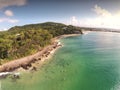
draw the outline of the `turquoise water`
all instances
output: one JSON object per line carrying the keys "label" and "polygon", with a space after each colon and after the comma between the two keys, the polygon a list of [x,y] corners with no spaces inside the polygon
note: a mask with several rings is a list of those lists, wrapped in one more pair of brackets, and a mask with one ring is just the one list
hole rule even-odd
{"label": "turquoise water", "polygon": [[53,56],[53,58],[47,62],[37,71],[33,73],[22,73],[21,78],[17,80],[13,80],[10,78],[4,79],[6,80],[1,80],[1,86],[2,90],[120,90],[120,34],[116,33],[98,32],[90,32],[90,33],[78,36],[72,37],[68,37],[61,40],[61,42],[65,45],[57,51]]}

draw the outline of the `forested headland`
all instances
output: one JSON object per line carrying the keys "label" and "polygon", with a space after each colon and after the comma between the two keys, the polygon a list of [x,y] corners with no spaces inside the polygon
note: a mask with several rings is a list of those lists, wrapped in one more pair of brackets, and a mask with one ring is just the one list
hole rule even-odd
{"label": "forested headland", "polygon": [[70,25],[67,25],[59,23],[49,22],[45,22],[47,23],[33,24],[21,26],[17,26],[13,27],[6,31],[1,31],[0,34],[0,63],[2,60],[2,62],[11,60],[16,59],[27,56],[28,55],[34,54],[35,53],[41,50],[42,50],[42,48],[50,44],[51,44],[51,39],[58,36],[66,34],[82,34],[81,28]]}

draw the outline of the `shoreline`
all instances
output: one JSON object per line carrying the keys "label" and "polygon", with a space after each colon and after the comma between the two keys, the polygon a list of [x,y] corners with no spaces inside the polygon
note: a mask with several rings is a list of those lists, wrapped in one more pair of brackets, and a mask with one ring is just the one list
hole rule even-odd
{"label": "shoreline", "polygon": [[62,47],[62,44],[60,43],[60,39],[67,37],[74,36],[78,36],[82,34],[69,34],[67,35],[63,35],[56,37],[52,39],[52,44],[47,46],[40,51],[32,55],[28,56],[15,60],[13,60],[4,64],[0,66],[0,73],[3,72],[14,72],[18,71],[16,72],[27,71],[36,71],[38,66],[40,66],[38,67],[42,66],[43,63],[52,57],[52,56],[55,52],[57,50],[61,47]]}

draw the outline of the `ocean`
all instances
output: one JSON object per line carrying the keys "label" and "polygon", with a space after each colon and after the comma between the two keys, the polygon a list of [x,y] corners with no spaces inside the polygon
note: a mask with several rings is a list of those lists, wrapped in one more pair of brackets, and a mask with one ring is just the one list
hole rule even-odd
{"label": "ocean", "polygon": [[43,64],[42,67],[38,68],[38,70],[34,72],[27,72],[21,73],[20,79],[12,79],[9,77],[0,81],[0,90],[120,90],[120,34],[118,33],[104,32],[89,32],[89,33],[77,36],[72,37],[68,37],[61,39],[61,43],[63,44],[63,47],[56,51],[52,58]]}

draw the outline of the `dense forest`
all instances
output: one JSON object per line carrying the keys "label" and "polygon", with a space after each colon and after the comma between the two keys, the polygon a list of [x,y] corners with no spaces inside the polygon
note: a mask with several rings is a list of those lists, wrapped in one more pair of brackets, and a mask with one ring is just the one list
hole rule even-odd
{"label": "dense forest", "polygon": [[60,23],[46,22],[47,23],[33,24],[21,26],[17,26],[13,27],[6,31],[1,31],[0,34],[0,60],[2,60],[2,61],[15,59],[29,55],[41,50],[44,47],[50,44],[51,44],[51,39],[54,37],[62,35],[67,34],[82,33],[81,29],[78,27],[77,27],[70,25],[65,25]]}

